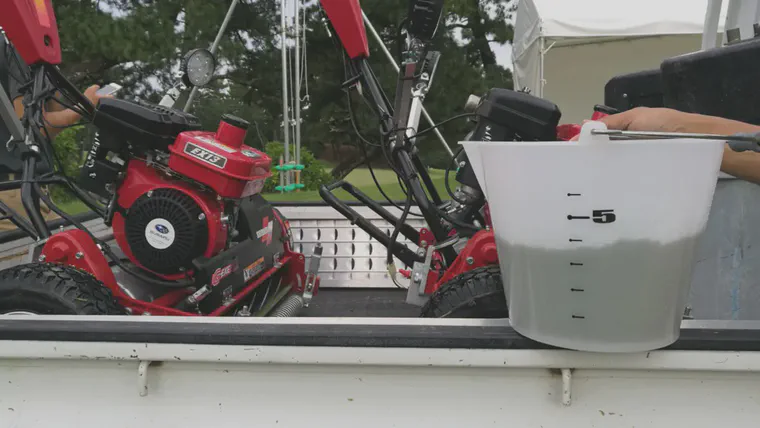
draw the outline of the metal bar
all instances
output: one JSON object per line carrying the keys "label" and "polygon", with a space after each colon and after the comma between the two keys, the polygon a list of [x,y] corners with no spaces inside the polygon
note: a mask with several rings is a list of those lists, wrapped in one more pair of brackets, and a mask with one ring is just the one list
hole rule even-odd
{"label": "metal bar", "polygon": [[713,140],[722,140],[739,141],[754,142],[760,144],[760,137],[751,135],[721,135],[713,134],[691,133],[652,132],[634,131],[608,130],[603,130],[595,129],[590,132],[595,135],[603,135],[627,137],[638,138],[660,138],[664,139],[677,138],[704,139]]}
{"label": "metal bar", "polygon": [[332,194],[331,189],[323,185],[319,191],[321,197],[338,212],[355,224],[376,240],[387,248],[390,252],[407,265],[412,265],[417,261],[422,261],[424,259],[406,246],[397,241],[394,244],[391,249],[390,236],[385,233],[342,201]]}
{"label": "metal bar", "polygon": [[[287,5],[287,0],[281,0],[281,50],[282,72],[282,86],[283,108],[284,156],[284,163],[288,164],[290,159],[289,148],[290,130],[288,90],[288,80],[287,35],[287,25],[285,13]],[[289,171],[280,171],[281,177],[284,177],[285,186],[290,184],[290,176]]]}
{"label": "metal bar", "polygon": [[[237,5],[240,0],[232,0],[230,7],[227,12],[220,29],[218,32],[210,50],[213,55],[216,51],[223,35],[227,27]],[[191,106],[193,100],[198,90],[198,87],[194,86],[191,90],[185,105],[182,111],[188,112]]]}
{"label": "metal bar", "polygon": [[720,14],[722,6],[722,0],[708,0],[708,5],[705,17],[701,49],[704,50],[711,49],[717,47],[717,38],[720,19]]}
{"label": "metal bar", "polygon": [[[373,36],[378,43],[381,49],[391,64],[397,73],[400,69],[396,61],[393,56],[384,44],[381,38],[363,11],[362,12],[363,20]],[[451,157],[455,156],[439,129],[435,128],[433,131]],[[422,114],[431,126],[435,126],[436,124],[423,105],[422,110]]]}
{"label": "metal bar", "polygon": [[0,202],[0,210],[4,215],[2,219],[5,220],[9,220],[19,229],[23,231],[30,237],[35,240],[39,239],[38,238],[33,226],[23,217],[18,213],[1,201]]}
{"label": "metal bar", "polygon": [[295,56],[294,66],[295,82],[294,97],[295,103],[294,107],[295,121],[295,163],[300,165],[301,128],[301,109],[300,96],[301,90],[300,79],[301,81],[300,71],[301,60],[300,53],[300,21],[299,23],[300,9],[301,5],[299,0],[294,0],[295,8],[295,14],[294,18],[295,26]]}
{"label": "metal bar", "polygon": [[24,131],[23,126],[16,113],[12,102],[4,90],[0,90],[0,120],[10,132],[10,141],[0,141],[3,146],[0,150],[5,150],[7,145],[12,141],[20,142],[24,141]]}

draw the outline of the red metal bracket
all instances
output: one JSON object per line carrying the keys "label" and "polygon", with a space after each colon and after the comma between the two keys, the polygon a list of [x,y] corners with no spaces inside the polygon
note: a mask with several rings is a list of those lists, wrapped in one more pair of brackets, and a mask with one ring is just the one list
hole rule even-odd
{"label": "red metal bracket", "polygon": [[447,282],[461,274],[483,266],[498,264],[498,256],[493,231],[481,230],[471,237],[465,247],[460,253],[457,258],[437,282],[429,282],[425,291],[428,295],[434,292]]}

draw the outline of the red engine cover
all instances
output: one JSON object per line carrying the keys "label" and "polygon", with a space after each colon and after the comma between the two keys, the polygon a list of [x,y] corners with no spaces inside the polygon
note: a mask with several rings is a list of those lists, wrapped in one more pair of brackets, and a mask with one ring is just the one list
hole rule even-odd
{"label": "red engine cover", "polygon": [[[265,180],[271,176],[271,159],[265,154],[246,145],[241,145],[236,148],[224,144],[216,137],[219,133],[199,131],[188,131],[180,134],[170,148],[169,168],[176,172],[206,185],[210,187],[222,197],[237,199],[250,196],[260,192],[263,188]],[[223,122],[220,128],[228,125]]]}
{"label": "red engine cover", "polygon": [[369,57],[368,41],[364,24],[361,7],[358,0],[320,0],[321,4],[346,51],[351,60],[362,57]]}
{"label": "red engine cover", "polygon": [[[208,220],[208,245],[204,254],[205,257],[212,257],[224,249],[227,237],[227,226],[222,223],[223,208],[223,202],[216,199],[215,195],[200,192],[190,184],[183,181],[166,178],[161,175],[153,168],[148,166],[141,160],[131,160],[127,168],[126,178],[118,190],[118,205],[127,210],[141,196],[152,190],[161,189],[174,189],[190,196],[201,209]],[[115,239],[122,250],[129,259],[142,268],[148,270],[137,261],[129,247],[125,230],[125,218],[118,211],[114,216],[112,226]],[[168,280],[179,279],[185,275],[158,275]]]}
{"label": "red engine cover", "polygon": [[40,62],[58,65],[61,61],[61,54],[57,24],[51,0],[0,0],[0,24],[26,63],[30,65]]}

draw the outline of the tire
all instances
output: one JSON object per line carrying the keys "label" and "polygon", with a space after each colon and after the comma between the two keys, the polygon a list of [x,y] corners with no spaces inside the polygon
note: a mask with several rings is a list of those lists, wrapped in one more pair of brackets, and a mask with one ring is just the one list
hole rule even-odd
{"label": "tire", "polygon": [[0,315],[14,312],[43,315],[122,315],[126,312],[115,300],[111,292],[104,284],[88,273],[71,266],[45,263],[34,263],[17,266],[0,271]]}
{"label": "tire", "polygon": [[437,291],[433,293],[428,302],[422,307],[421,318],[509,318],[509,313],[499,266],[485,266],[462,274],[442,285]]}

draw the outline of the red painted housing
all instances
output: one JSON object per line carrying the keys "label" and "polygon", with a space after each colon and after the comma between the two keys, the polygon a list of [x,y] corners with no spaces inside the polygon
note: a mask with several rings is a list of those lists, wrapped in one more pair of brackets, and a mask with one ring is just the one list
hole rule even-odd
{"label": "red painted housing", "polygon": [[368,41],[364,24],[361,7],[358,0],[319,0],[348,55],[352,59],[364,57],[369,57]]}
{"label": "red painted housing", "polygon": [[[141,160],[131,160],[127,168],[126,178],[118,190],[118,205],[126,210],[141,196],[152,190],[161,189],[174,189],[190,196],[202,210],[208,220],[208,246],[203,255],[210,258],[217,254],[224,249],[227,237],[227,226],[222,223],[223,203],[217,200],[215,195],[200,192],[188,182],[166,178],[158,173],[156,169],[148,166]],[[143,269],[148,270],[139,263],[130,250],[125,231],[125,218],[118,211],[114,216],[112,225],[115,239],[122,250],[128,258]],[[172,276],[158,275],[168,280],[181,279],[185,275],[178,275]]]}
{"label": "red painted housing", "polygon": [[55,65],[61,63],[61,54],[58,28],[51,0],[0,0],[0,24],[13,44],[27,64],[32,65],[36,63],[47,63]]}
{"label": "red painted housing", "polygon": [[[236,199],[247,197],[260,192],[263,188],[265,180],[270,176],[271,159],[264,153],[242,144],[241,133],[229,128],[236,128],[224,121],[217,132],[191,131],[181,133],[170,147],[169,168],[180,174],[207,185],[222,197]],[[228,145],[237,143],[236,147]],[[221,142],[216,136],[223,138]]]}

